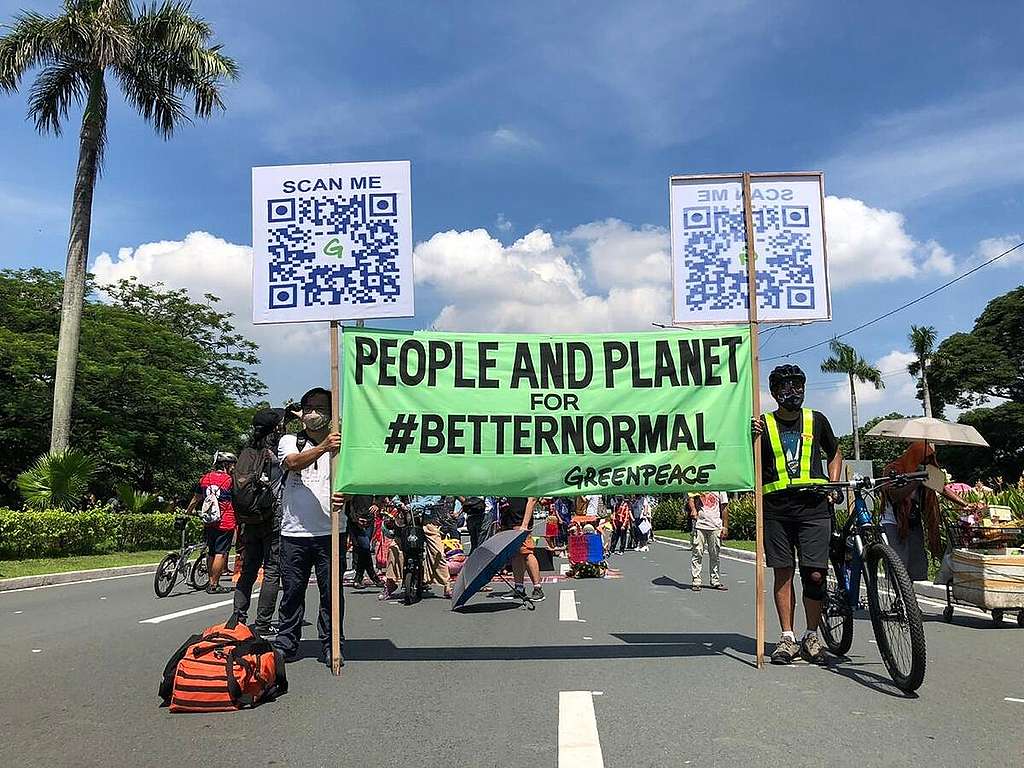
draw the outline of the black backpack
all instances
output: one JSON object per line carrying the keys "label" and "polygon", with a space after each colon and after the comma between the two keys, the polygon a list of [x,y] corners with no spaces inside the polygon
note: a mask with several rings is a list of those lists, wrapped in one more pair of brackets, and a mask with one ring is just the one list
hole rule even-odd
{"label": "black backpack", "polygon": [[485,512],[485,502],[482,496],[465,496],[463,503],[463,509],[467,515],[483,515]]}
{"label": "black backpack", "polygon": [[269,449],[248,446],[240,452],[232,477],[232,502],[236,517],[239,522],[247,524],[263,524],[272,520],[278,501],[271,483],[270,476],[272,458]]}

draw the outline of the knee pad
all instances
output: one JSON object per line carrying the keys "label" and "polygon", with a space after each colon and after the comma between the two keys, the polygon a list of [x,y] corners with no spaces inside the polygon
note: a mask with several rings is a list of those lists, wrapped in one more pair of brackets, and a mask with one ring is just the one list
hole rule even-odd
{"label": "knee pad", "polygon": [[827,574],[825,569],[800,566],[800,572],[804,598],[815,600],[821,600],[825,597],[826,587],[826,578]]}

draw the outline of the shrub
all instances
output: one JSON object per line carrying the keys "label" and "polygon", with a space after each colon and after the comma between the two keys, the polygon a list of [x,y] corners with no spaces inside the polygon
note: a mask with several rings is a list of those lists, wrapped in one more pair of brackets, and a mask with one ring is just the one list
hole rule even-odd
{"label": "shrub", "polygon": [[728,508],[728,533],[730,539],[739,540],[754,540],[756,535],[756,527],[754,497],[753,493],[730,495],[730,500]]}
{"label": "shrub", "polygon": [[670,497],[666,496],[659,500],[652,514],[652,525],[654,530],[680,530],[684,528],[688,514],[685,499],[677,496]]}
{"label": "shrub", "polygon": [[[140,514],[116,514],[103,507],[72,514],[59,509],[19,511],[0,509],[0,559],[16,559],[93,554],[106,551],[133,551],[177,547],[180,542],[180,534],[174,530],[174,513]],[[202,526],[198,519],[190,517],[186,536],[190,540],[198,539]]]}
{"label": "shrub", "polygon": [[36,509],[47,509],[58,508],[67,511],[78,508],[88,489],[89,481],[96,469],[95,461],[88,454],[72,449],[49,453],[39,458],[33,466],[17,477],[17,485],[29,506]]}

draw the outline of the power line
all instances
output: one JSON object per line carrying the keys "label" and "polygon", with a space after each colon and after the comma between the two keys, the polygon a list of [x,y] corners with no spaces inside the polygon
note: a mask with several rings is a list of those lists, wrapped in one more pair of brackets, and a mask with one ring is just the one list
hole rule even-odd
{"label": "power line", "polygon": [[787,358],[830,343],[831,341],[845,337],[876,323],[928,298],[960,281],[1018,249],[1024,246],[1024,240],[1016,245],[947,282],[922,295],[860,325],[830,338],[791,352],[762,359],[768,361]]}

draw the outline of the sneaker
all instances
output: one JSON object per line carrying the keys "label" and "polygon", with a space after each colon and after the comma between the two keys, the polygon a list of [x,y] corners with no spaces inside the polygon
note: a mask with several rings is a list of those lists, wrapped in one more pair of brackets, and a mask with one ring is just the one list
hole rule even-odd
{"label": "sneaker", "polygon": [[698,592],[702,590],[702,584],[699,582],[693,582],[691,585],[691,590],[695,592]]}
{"label": "sneaker", "polygon": [[803,659],[810,663],[819,664],[825,662],[825,652],[823,647],[817,634],[807,635],[800,644],[800,654]]}
{"label": "sneaker", "polygon": [[530,600],[535,603],[545,600],[545,595],[541,587],[535,586],[532,591],[530,598]]}
{"label": "sneaker", "polygon": [[516,600],[521,601],[526,600],[527,597],[525,589],[513,588],[513,590],[503,595],[501,599],[506,600]]}
{"label": "sneaker", "polygon": [[801,648],[794,639],[783,637],[777,645],[771,655],[771,663],[783,665],[791,664],[800,653]]}

